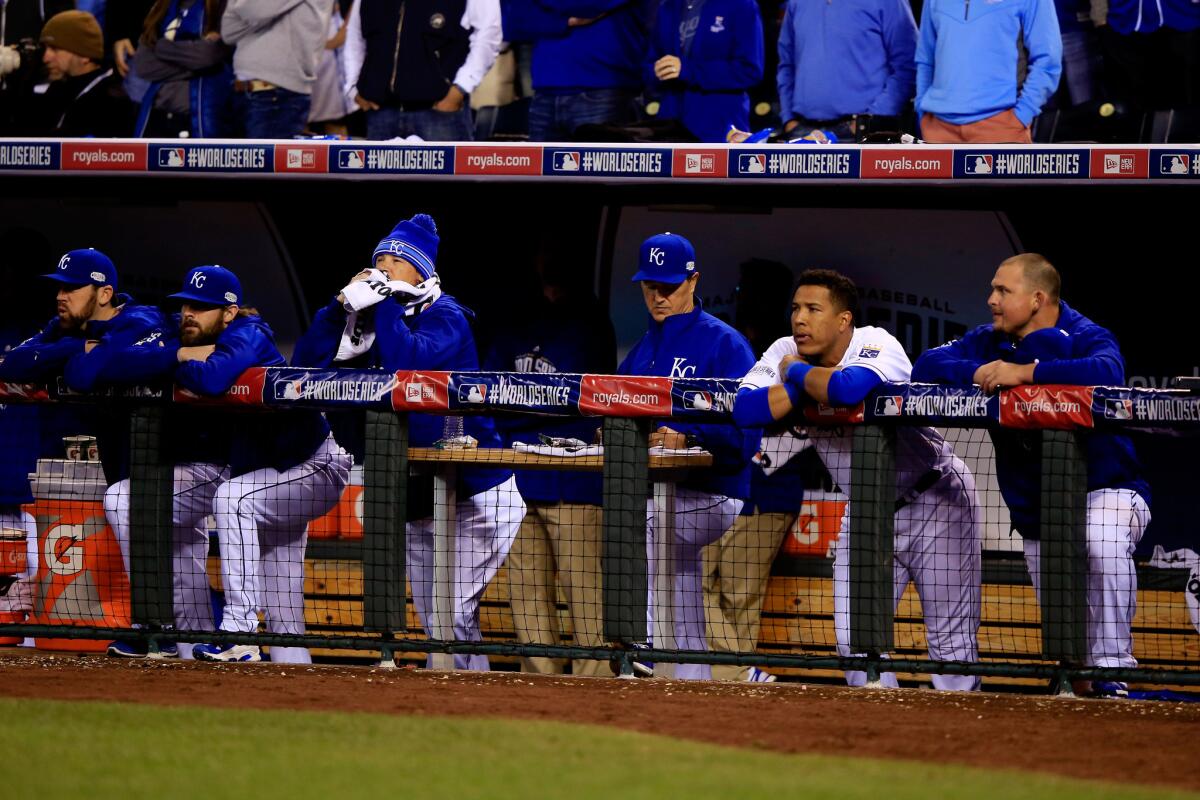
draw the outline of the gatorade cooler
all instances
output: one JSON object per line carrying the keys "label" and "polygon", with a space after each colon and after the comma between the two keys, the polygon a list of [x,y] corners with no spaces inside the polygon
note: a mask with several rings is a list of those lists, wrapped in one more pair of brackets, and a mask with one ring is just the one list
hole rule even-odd
{"label": "gatorade cooler", "polygon": [[309,539],[361,539],[363,534],[362,522],[363,514],[363,474],[361,466],[353,466],[347,484],[337,505],[325,515],[311,522],[308,528]]}
{"label": "gatorade cooler", "polygon": [[[32,512],[36,521],[40,559],[39,568],[34,581],[34,609],[28,620],[30,624],[73,626],[128,627],[130,623],[129,585],[117,541],[107,524],[103,510],[103,495],[106,488],[100,462],[40,459],[31,478],[35,501]],[[100,640],[79,640],[52,638],[38,638],[35,645],[41,650],[103,651],[108,643]]]}
{"label": "gatorade cooler", "polygon": [[832,557],[832,546],[839,536],[841,521],[847,507],[847,498],[841,493],[806,490],[796,522],[786,538],[782,548],[783,552],[790,555],[812,557]]}

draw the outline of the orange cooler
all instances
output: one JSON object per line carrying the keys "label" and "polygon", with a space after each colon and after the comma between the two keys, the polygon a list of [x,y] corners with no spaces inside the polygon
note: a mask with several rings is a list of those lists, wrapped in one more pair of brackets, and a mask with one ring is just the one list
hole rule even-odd
{"label": "orange cooler", "polygon": [[806,491],[796,522],[784,541],[782,551],[790,555],[823,558],[832,555],[832,546],[839,536],[841,521],[847,507],[847,500],[844,495],[834,492]]}

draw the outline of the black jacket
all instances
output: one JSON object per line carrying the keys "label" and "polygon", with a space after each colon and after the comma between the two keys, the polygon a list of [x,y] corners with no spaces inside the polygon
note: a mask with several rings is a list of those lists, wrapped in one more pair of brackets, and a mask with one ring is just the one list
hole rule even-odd
{"label": "black jacket", "polygon": [[104,68],[83,75],[53,82],[39,103],[34,129],[29,131],[30,135],[64,137],[95,137],[104,138],[132,136],[135,119],[134,107],[122,88],[122,81],[113,68]]}
{"label": "black jacket", "polygon": [[357,85],[358,93],[364,98],[385,106],[400,106],[410,110],[426,110],[446,95],[469,52],[469,31],[461,26],[467,0],[369,0],[360,6],[361,27],[366,46],[366,55]]}

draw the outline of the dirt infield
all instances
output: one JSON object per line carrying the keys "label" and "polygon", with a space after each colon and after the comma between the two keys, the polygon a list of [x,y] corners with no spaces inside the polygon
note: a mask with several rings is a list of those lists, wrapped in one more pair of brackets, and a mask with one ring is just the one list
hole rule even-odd
{"label": "dirt infield", "polygon": [[1076,777],[1168,785],[1200,791],[1200,705],[1149,702],[1080,700],[990,694],[958,695],[921,690],[871,691],[798,684],[729,684],[644,680],[552,678],[506,673],[447,673],[350,667],[254,665],[205,665],[175,662],[123,662],[96,656],[17,654],[0,654],[0,696],[242,708],[324,710],[403,714],[493,716],[590,723],[733,746],[792,753],[817,752],[1040,771]]}

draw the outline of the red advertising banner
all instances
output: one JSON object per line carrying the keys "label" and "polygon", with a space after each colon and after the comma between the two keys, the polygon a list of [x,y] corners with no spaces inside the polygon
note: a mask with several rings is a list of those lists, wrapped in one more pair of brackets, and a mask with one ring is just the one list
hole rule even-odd
{"label": "red advertising banner", "polygon": [[1090,176],[1094,179],[1144,179],[1149,177],[1149,152],[1143,149],[1107,150],[1093,149],[1090,155]]}
{"label": "red advertising banner", "polygon": [[672,402],[671,396],[672,382],[671,378],[653,377],[584,375],[581,382],[579,405],[580,412],[586,415],[621,416],[671,416]]}
{"label": "red advertising banner", "polygon": [[274,168],[275,173],[328,173],[328,146],[324,144],[298,144],[279,144],[275,145]]}
{"label": "red advertising banner", "polygon": [[1000,392],[1000,424],[1005,427],[1024,429],[1045,429],[1068,430],[1081,427],[1093,428],[1092,402],[1094,388],[1079,386],[1035,385],[1024,385]]}
{"label": "red advertising banner", "polygon": [[148,143],[87,142],[75,142],[67,141],[62,143],[61,166],[62,170],[145,171],[148,167]]}
{"label": "red advertising banner", "polygon": [[460,145],[455,148],[455,174],[480,175],[542,175],[542,149],[537,147],[487,146],[468,146]]}
{"label": "red advertising banner", "polygon": [[214,397],[204,397],[178,385],[174,386],[173,397],[174,401],[192,404],[243,405],[259,406],[263,404],[266,367],[256,367],[246,370],[224,394]]}
{"label": "red advertising banner", "polygon": [[953,151],[921,148],[894,149],[889,148],[885,150],[863,149],[861,156],[860,174],[862,178],[885,179],[920,179],[943,178],[949,179],[953,177]]}
{"label": "red advertising banner", "polygon": [[445,410],[449,408],[449,391],[450,373],[440,372],[398,371],[396,375],[396,385],[392,392],[392,406],[395,411],[424,411]]}
{"label": "red advertising banner", "polygon": [[672,177],[695,178],[717,177],[724,178],[728,176],[728,150],[692,150],[684,148],[675,148],[673,154]]}

